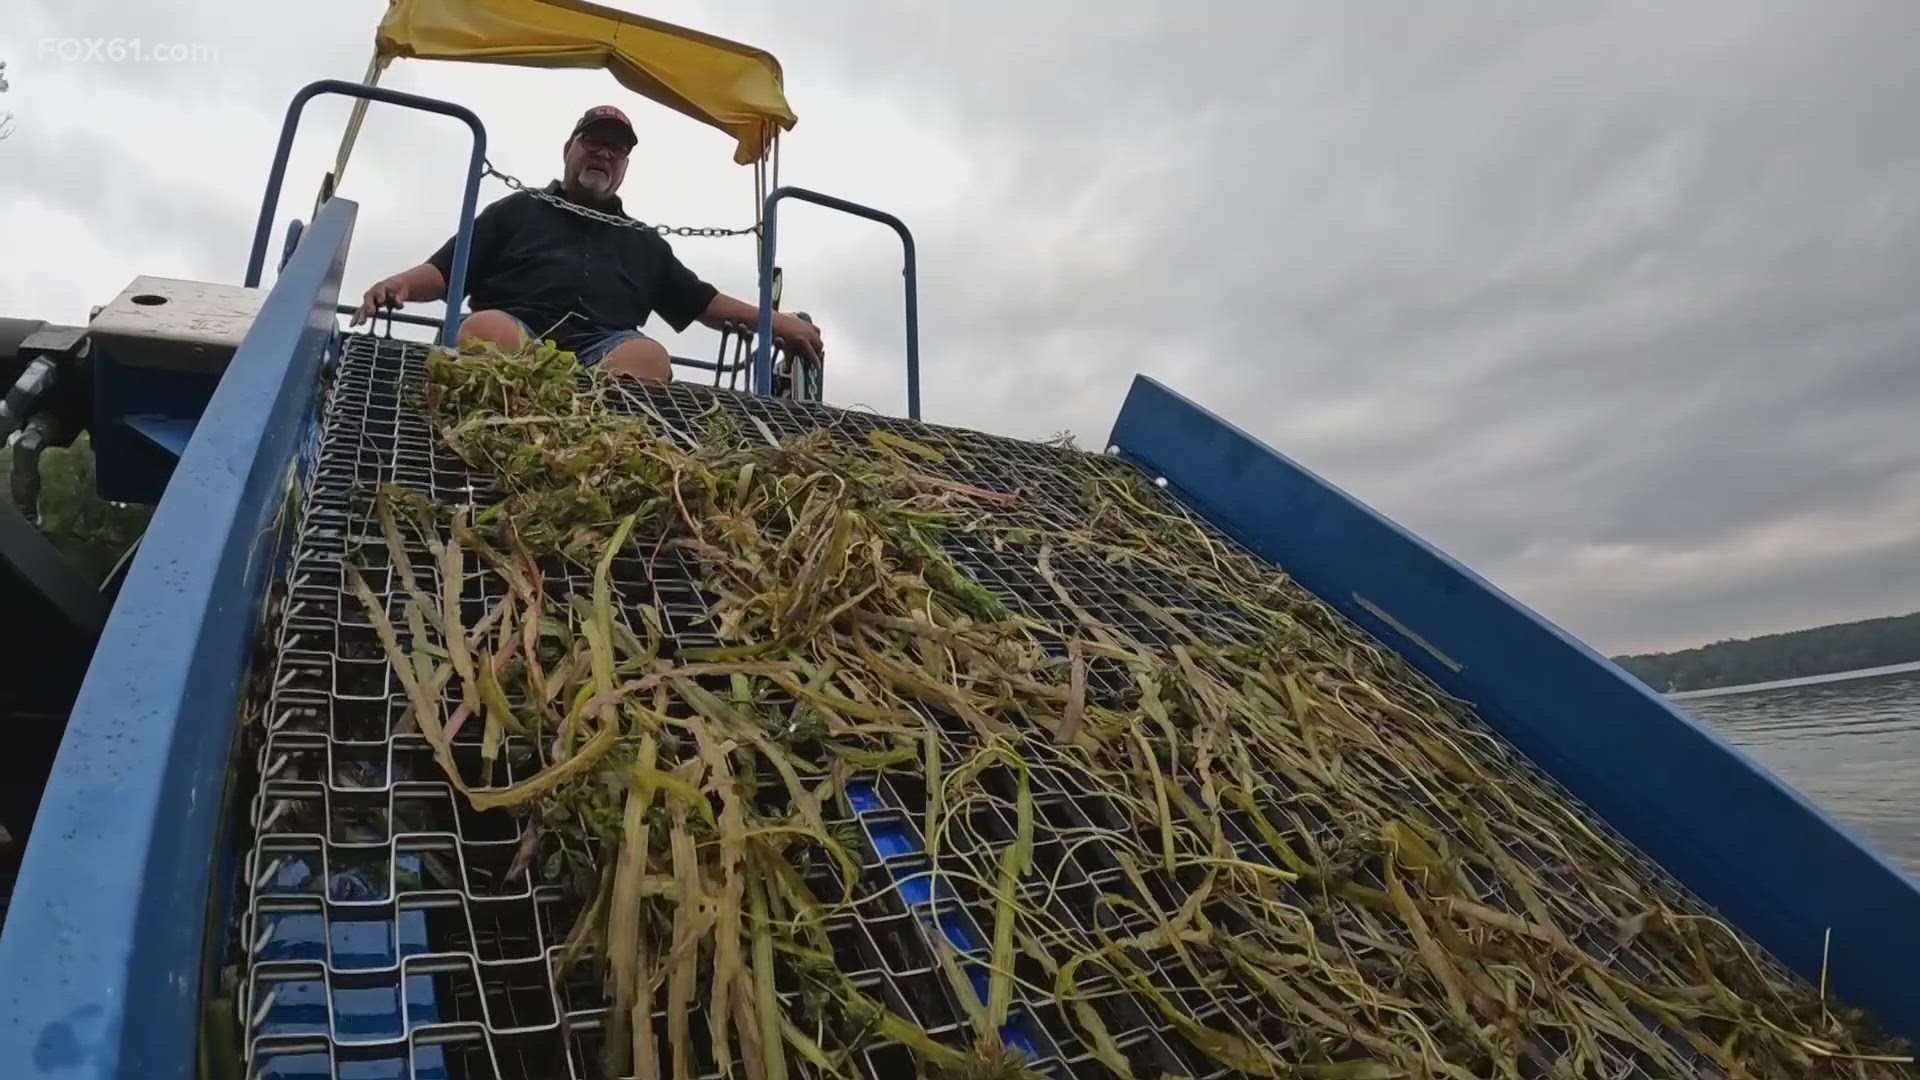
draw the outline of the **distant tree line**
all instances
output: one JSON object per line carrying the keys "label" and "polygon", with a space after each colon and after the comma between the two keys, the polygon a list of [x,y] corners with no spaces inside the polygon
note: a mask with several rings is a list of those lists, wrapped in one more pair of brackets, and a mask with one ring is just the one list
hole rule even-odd
{"label": "distant tree line", "polygon": [[1612,659],[1655,690],[1664,693],[1752,684],[1920,661],[1920,613],[1839,624],[1740,640],[1729,640],[1676,652],[1617,656]]}

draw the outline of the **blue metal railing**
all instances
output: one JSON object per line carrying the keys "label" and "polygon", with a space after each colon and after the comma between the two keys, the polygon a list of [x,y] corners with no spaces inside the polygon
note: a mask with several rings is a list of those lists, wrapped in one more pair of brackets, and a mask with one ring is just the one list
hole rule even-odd
{"label": "blue metal railing", "polygon": [[473,144],[447,289],[449,313],[441,328],[441,343],[451,345],[457,332],[459,298],[463,296],[479,184],[485,160],[486,140],[484,125],[470,109],[440,100],[344,80],[319,80],[303,88],[290,104],[285,117],[256,230],[245,279],[246,287],[253,288],[259,285],[266,258],[270,231],[295,133],[306,103],[320,94],[329,93],[373,100],[462,119],[473,133]]}
{"label": "blue metal railing", "polygon": [[772,395],[772,352],[773,269],[775,257],[777,204],[784,199],[793,198],[888,225],[900,236],[904,250],[905,308],[906,320],[908,415],[915,420],[920,419],[916,264],[914,244],[910,230],[900,219],[890,214],[842,199],[795,187],[783,186],[773,191],[765,201],[763,215],[763,242],[760,253],[759,282],[759,324],[754,356],[754,392],[763,396]]}

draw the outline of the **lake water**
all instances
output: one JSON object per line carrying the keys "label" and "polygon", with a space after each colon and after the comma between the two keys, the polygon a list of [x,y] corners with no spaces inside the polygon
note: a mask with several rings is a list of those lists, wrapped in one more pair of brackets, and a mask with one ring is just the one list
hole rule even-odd
{"label": "lake water", "polygon": [[1764,689],[1680,695],[1672,703],[1714,728],[1721,735],[1842,822],[1891,861],[1920,877],[1920,770],[1920,670],[1906,664],[1900,669],[1855,678],[1773,684]]}

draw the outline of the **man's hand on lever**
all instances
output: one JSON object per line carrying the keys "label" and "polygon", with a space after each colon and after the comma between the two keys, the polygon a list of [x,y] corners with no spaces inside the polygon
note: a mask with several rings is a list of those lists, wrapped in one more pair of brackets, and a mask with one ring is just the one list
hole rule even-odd
{"label": "man's hand on lever", "polygon": [[438,269],[430,264],[423,264],[377,282],[366,291],[361,304],[350,319],[349,327],[357,326],[371,319],[379,308],[390,305],[395,308],[403,307],[407,301],[429,302],[443,298],[446,284]]}
{"label": "man's hand on lever", "polygon": [[407,283],[401,277],[391,277],[377,282],[366,291],[361,304],[354,313],[349,323],[350,327],[358,326],[371,318],[377,310],[390,305],[395,308],[403,307],[408,297]]}
{"label": "man's hand on lever", "polygon": [[775,339],[791,351],[795,351],[808,357],[816,363],[823,363],[824,348],[821,330],[809,321],[784,312],[774,312],[772,322],[772,332]]}
{"label": "man's hand on lever", "polygon": [[[823,362],[824,348],[821,330],[812,323],[788,313],[774,311],[771,317],[771,330],[774,340],[818,362]],[[724,329],[730,326],[757,329],[760,313],[758,307],[724,294],[716,294],[699,321],[715,329]]]}

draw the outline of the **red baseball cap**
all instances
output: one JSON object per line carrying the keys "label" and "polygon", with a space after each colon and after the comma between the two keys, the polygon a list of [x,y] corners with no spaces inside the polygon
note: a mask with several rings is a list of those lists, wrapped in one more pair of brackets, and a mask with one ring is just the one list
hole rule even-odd
{"label": "red baseball cap", "polygon": [[622,139],[629,150],[638,143],[637,134],[625,113],[612,105],[602,105],[588,109],[575,124],[569,138],[577,137],[590,128],[599,128]]}

